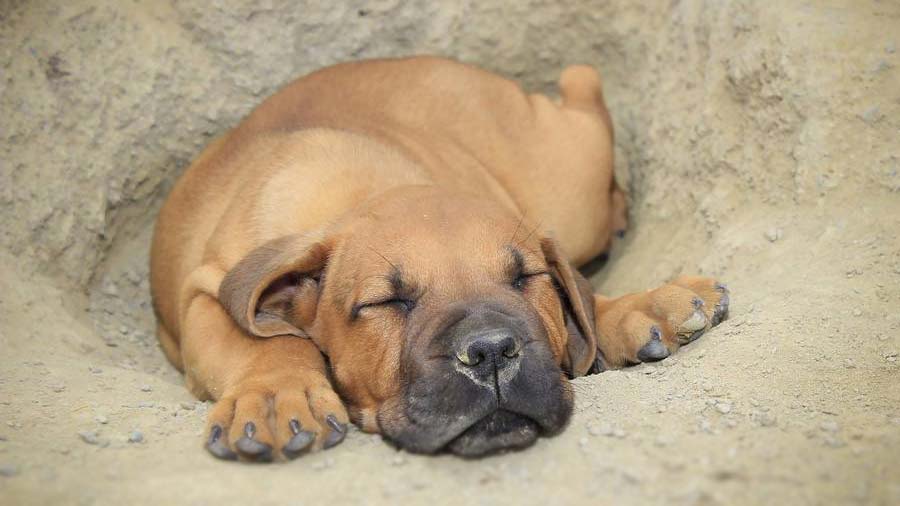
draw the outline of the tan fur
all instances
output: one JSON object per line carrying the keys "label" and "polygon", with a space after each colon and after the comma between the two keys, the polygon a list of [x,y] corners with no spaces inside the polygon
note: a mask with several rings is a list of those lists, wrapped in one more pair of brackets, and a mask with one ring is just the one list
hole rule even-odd
{"label": "tan fur", "polygon": [[[708,280],[681,284],[678,293],[639,294],[614,301],[584,299],[591,295],[570,265],[581,265],[607,249],[614,231],[625,229],[625,198],[612,178],[612,127],[595,70],[584,66],[569,67],[560,78],[561,105],[543,96],[526,94],[514,83],[476,68],[438,57],[344,63],[301,78],[264,102],[239,125],[208,146],[177,183],[159,216],[151,256],[152,293],[159,320],[159,337],[168,358],[184,372],[190,389],[200,397],[218,400],[209,422],[225,428],[231,442],[240,437],[245,420],[270,418],[272,425],[258,428],[257,438],[268,445],[286,444],[290,414],[318,436],[317,447],[334,430],[325,422],[328,414],[345,424],[350,418],[333,387],[351,404],[353,418],[367,430],[378,431],[374,416],[378,406],[396,392],[398,351],[388,338],[394,332],[390,319],[351,327],[345,321],[352,302],[381,296],[386,288],[367,280],[386,269],[387,258],[400,258],[406,267],[429,275],[429,295],[447,304],[483,288],[473,273],[504,269],[496,250],[508,239],[521,244],[535,269],[554,264],[554,276],[563,281],[581,323],[591,322],[590,349],[565,357],[568,344],[559,301],[549,278],[536,281],[527,295],[546,323],[558,362],[583,375],[592,364],[598,344],[610,367],[633,362],[642,343],[630,327],[665,322],[667,345],[674,349],[680,308],[698,293],[711,309],[720,299]],[[269,298],[269,284],[294,271],[305,276],[299,286]],[[352,251],[346,238],[370,237],[366,246]],[[319,280],[326,258],[329,272],[339,272],[342,279]],[[334,383],[329,379],[321,352],[331,357]],[[625,316],[635,311],[647,315],[624,324]]]}

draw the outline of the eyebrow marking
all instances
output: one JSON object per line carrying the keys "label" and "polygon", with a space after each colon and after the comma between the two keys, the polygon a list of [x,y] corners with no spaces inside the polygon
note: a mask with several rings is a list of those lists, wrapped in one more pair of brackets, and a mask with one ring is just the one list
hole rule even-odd
{"label": "eyebrow marking", "polygon": [[507,248],[511,255],[511,261],[507,267],[507,272],[510,278],[514,279],[525,271],[525,260],[523,254],[516,246],[509,245]]}

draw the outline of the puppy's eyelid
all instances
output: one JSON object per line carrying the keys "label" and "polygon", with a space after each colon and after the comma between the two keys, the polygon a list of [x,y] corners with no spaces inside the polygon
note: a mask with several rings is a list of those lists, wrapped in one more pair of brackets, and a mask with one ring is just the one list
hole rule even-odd
{"label": "puppy's eyelid", "polygon": [[415,308],[417,304],[415,300],[396,297],[378,301],[357,303],[353,306],[350,317],[351,321],[357,319],[361,311],[368,308],[388,307],[395,306],[406,314],[410,312]]}
{"label": "puppy's eyelid", "polygon": [[512,286],[516,289],[522,291],[526,286],[528,282],[531,278],[537,277],[543,275],[550,273],[547,271],[539,271],[535,272],[521,272],[514,278],[512,282]]}

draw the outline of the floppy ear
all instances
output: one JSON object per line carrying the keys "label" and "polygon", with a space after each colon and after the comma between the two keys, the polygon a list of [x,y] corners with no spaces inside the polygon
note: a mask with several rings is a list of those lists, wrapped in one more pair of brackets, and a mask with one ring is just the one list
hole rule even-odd
{"label": "floppy ear", "polygon": [[268,242],[252,251],[232,268],[223,279],[218,292],[219,301],[238,325],[249,334],[260,337],[269,337],[279,335],[294,335],[300,337],[309,337],[305,330],[314,320],[320,289],[320,275],[326,263],[330,248],[324,242],[321,233],[287,235]]}
{"label": "floppy ear", "polygon": [[571,264],[563,255],[558,244],[554,240],[546,238],[541,241],[542,251],[550,267],[551,273],[560,295],[567,326],[568,338],[562,367],[570,377],[576,377],[597,371],[595,365],[598,343],[596,335],[595,308],[593,287]]}

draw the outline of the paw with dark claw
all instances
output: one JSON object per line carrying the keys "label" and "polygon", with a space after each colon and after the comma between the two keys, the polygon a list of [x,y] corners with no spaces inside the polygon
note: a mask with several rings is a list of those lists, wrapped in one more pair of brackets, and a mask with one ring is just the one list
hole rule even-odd
{"label": "paw with dark claw", "polygon": [[253,462],[270,462],[274,460],[291,460],[312,451],[331,448],[342,442],[348,433],[348,416],[342,403],[325,378],[304,379],[290,378],[268,389],[260,390],[257,383],[252,390],[240,391],[224,396],[216,403],[209,415],[209,434],[206,445],[207,450],[215,457],[225,460],[239,460]]}
{"label": "paw with dark claw", "polygon": [[597,324],[600,341],[600,351],[605,361],[613,368],[643,362],[655,362],[666,358],[683,346],[696,340],[711,328],[727,318],[730,301],[729,292],[725,286],[710,278],[682,276],[670,283],[645,293],[634,294],[599,303]]}
{"label": "paw with dark claw", "polygon": [[294,419],[289,420],[289,426],[292,436],[282,448],[282,453],[289,459],[294,459],[307,452],[315,440],[315,433],[310,431],[302,430],[299,420]]}
{"label": "paw with dark claw", "polygon": [[218,425],[213,425],[210,430],[209,437],[205,448],[214,456],[223,460],[237,460],[237,454],[231,450],[222,438],[223,432],[222,427]]}
{"label": "paw with dark claw", "polygon": [[658,326],[652,326],[650,334],[650,339],[639,351],[638,349],[637,358],[642,362],[653,362],[661,360],[669,356],[669,349],[661,342],[661,332]]}
{"label": "paw with dark claw", "polygon": [[246,422],[244,429],[244,435],[235,442],[235,446],[239,452],[250,460],[261,462],[268,462],[272,460],[272,446],[254,439],[256,432],[256,428],[254,422]]}

